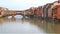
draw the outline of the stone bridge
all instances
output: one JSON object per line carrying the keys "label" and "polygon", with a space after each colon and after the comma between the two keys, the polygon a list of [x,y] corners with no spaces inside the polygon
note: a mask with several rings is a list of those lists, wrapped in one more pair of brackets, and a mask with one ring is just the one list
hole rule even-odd
{"label": "stone bridge", "polygon": [[0,11],[0,16],[10,16],[21,15],[25,17],[25,16],[34,15],[33,13],[34,9],[33,11],[34,8],[29,9],[25,10],[20,10],[22,11],[18,10],[9,10],[6,8],[1,8]]}
{"label": "stone bridge", "polygon": [[21,11],[11,10],[5,11],[7,10],[2,10],[0,13],[1,13],[0,16],[10,16],[21,15],[25,17],[25,16],[32,15],[31,12],[27,11]]}

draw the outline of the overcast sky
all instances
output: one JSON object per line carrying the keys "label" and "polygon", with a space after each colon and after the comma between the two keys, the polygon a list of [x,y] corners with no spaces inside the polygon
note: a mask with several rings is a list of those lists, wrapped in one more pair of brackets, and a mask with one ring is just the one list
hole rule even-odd
{"label": "overcast sky", "polygon": [[5,7],[11,9],[20,10],[24,10],[29,8],[33,6],[35,7],[45,5],[46,3],[50,3],[58,0],[0,0],[0,6]]}

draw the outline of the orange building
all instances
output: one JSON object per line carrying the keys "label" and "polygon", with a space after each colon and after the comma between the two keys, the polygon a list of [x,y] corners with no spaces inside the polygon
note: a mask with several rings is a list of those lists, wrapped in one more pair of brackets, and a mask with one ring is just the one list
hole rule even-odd
{"label": "orange building", "polygon": [[7,8],[0,7],[0,16],[5,16],[6,13],[7,15],[8,9]]}
{"label": "orange building", "polygon": [[34,13],[34,11],[35,7],[31,7],[29,10],[29,11],[31,14],[32,16]]}
{"label": "orange building", "polygon": [[53,11],[54,13],[53,12],[53,17],[57,19],[60,19],[60,5],[57,6],[56,5]]}
{"label": "orange building", "polygon": [[53,18],[60,19],[60,1],[57,1],[53,2],[53,6],[52,4],[53,8],[52,7],[53,14]]}
{"label": "orange building", "polygon": [[34,12],[35,15],[37,16],[41,16],[42,15],[42,11],[41,6],[37,8],[36,9]]}

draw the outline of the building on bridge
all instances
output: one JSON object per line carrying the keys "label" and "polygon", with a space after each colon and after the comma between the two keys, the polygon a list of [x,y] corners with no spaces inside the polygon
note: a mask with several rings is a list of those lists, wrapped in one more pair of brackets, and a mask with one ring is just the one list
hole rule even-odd
{"label": "building on bridge", "polygon": [[0,7],[0,16],[4,16],[6,12],[4,12],[9,10],[6,8]]}

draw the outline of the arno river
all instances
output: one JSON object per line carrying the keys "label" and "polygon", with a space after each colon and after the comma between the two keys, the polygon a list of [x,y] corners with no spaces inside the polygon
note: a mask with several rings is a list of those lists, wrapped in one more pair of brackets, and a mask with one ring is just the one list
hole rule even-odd
{"label": "arno river", "polygon": [[27,17],[23,18],[22,16],[18,15],[17,15],[13,17],[12,16],[4,17],[5,18],[0,18],[0,33],[15,33],[28,34],[51,34],[49,33],[55,34],[60,33],[60,22],[56,20],[57,21],[53,21],[53,19],[47,19],[47,20],[39,18],[31,18]]}

